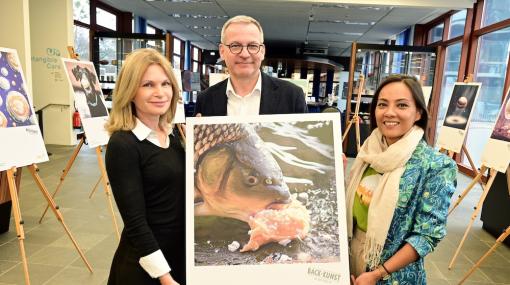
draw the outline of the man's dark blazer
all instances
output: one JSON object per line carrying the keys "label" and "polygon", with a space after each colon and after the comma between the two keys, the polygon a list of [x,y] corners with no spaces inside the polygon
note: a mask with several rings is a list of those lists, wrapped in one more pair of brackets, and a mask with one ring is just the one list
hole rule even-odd
{"label": "man's dark blazer", "polygon": [[[261,88],[261,96],[259,114],[278,114],[307,113],[307,107],[304,94],[301,88],[294,84],[283,80],[271,77],[261,72],[262,79]],[[199,113],[203,116],[227,116],[227,102],[228,98],[226,94],[227,83],[228,78],[210,87],[199,94],[197,98],[195,110],[195,115]]]}

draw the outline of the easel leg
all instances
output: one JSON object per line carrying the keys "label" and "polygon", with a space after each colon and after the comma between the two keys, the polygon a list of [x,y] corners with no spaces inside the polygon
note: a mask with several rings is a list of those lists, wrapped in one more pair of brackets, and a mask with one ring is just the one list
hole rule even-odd
{"label": "easel leg", "polygon": [[498,246],[500,246],[503,242],[510,234],[510,225],[501,236],[497,239],[495,244],[480,258],[466,274],[463,278],[459,283],[459,285],[463,284],[474,271],[480,266],[482,262],[496,250]]}
{"label": "easel leg", "polygon": [[7,177],[8,185],[12,203],[13,214],[15,221],[16,230],[19,243],[20,254],[22,261],[25,280],[25,284],[30,285],[30,281],[28,269],[28,265],[25,252],[24,243],[25,235],[24,237],[23,221],[21,215],[15,180],[14,176],[15,174],[15,168],[7,170]]}
{"label": "easel leg", "polygon": [[[52,195],[52,198],[55,198],[56,195],[59,191],[64,182],[65,178],[70,170],[81,148],[84,142],[84,137],[82,137],[79,142],[66,165],[65,169],[64,169],[62,174],[60,177],[60,181],[56,189]],[[45,209],[39,221],[39,223],[41,223],[50,205],[48,204]]]}
{"label": "easel leg", "polygon": [[28,168],[37,185],[43,196],[44,196],[55,215],[57,219],[62,225],[67,234],[84,262],[88,269],[91,273],[93,272],[92,268],[86,258],[64,221],[63,215],[60,212],[54,201],[50,195],[37,172],[38,172],[38,168],[34,165],[30,165]]}
{"label": "easel leg", "polygon": [[477,216],[490,189],[493,182],[494,182],[496,175],[496,173],[491,173],[491,177],[489,179],[481,196],[477,206],[476,205],[475,210],[472,215],[471,218],[470,222],[467,227],[463,237],[448,267],[448,270],[452,268],[458,255],[459,254],[461,249],[474,222]]}
{"label": "easel leg", "polygon": [[355,125],[356,131],[356,141],[357,151],[359,154],[360,148],[360,118],[358,117],[356,117]]}
{"label": "easel leg", "polygon": [[98,186],[102,179],[102,175],[101,175],[95,185],[93,189],[89,195],[89,199],[91,199],[98,187]]}
{"label": "easel leg", "polygon": [[482,165],[481,169],[476,176],[470,183],[467,187],[462,193],[462,194],[458,196],[458,198],[454,204],[450,209],[448,213],[449,216],[461,202],[465,197],[471,191],[474,186],[481,178],[481,177],[486,170],[486,167]]}
{"label": "easel leg", "polygon": [[342,142],[345,141],[346,138],[352,125],[353,121],[353,120],[354,119],[350,120],[347,126],[342,139]]}
{"label": "easel leg", "polygon": [[112,201],[109,181],[107,175],[104,163],[103,161],[101,147],[97,146],[99,147],[96,147],[96,153],[99,166],[102,176],[101,174],[103,185],[103,187],[109,204],[110,210],[112,217],[115,231],[118,239],[120,240],[120,235],[116,219]]}
{"label": "easel leg", "polygon": [[[473,171],[476,177],[478,174],[478,172],[470,155],[469,152],[466,147],[464,143],[462,146],[462,149],[464,153],[468,159],[468,160]],[[480,180],[480,185],[483,189],[483,184]]]}

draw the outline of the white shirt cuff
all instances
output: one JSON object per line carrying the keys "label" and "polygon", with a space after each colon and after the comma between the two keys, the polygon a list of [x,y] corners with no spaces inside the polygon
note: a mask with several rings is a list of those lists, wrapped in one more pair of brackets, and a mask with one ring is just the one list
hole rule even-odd
{"label": "white shirt cuff", "polygon": [[158,278],[167,273],[171,270],[161,250],[158,250],[150,254],[139,259],[139,263],[146,272],[153,278]]}

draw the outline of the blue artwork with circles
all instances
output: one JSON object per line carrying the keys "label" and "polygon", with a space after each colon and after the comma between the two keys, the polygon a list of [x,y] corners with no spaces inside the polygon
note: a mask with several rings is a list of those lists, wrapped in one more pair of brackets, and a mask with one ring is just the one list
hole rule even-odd
{"label": "blue artwork with circles", "polygon": [[21,73],[21,67],[15,53],[0,52],[0,128],[4,128],[24,126],[35,125],[35,119],[30,105]]}

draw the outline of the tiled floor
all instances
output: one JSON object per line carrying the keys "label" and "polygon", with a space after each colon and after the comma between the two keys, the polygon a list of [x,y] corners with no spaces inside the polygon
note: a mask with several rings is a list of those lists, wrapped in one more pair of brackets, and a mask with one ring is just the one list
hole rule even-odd
{"label": "tiled floor", "polygon": [[[106,283],[110,264],[117,242],[113,229],[112,220],[104,194],[101,187],[90,200],[88,196],[99,176],[99,172],[94,151],[84,146],[67,177],[63,187],[56,200],[64,217],[65,222],[72,232],[93,268],[95,273],[90,274],[58,221],[50,212],[41,225],[38,220],[45,205],[43,198],[27,170],[23,171],[20,201],[26,235],[25,244],[32,284],[85,284],[89,285]],[[429,285],[456,284],[465,273],[494,243],[496,239],[481,229],[481,222],[477,219],[453,270],[447,270],[448,264],[460,240],[481,192],[478,185],[450,217],[448,227],[448,236],[441,242],[436,250],[426,258],[426,263]],[[11,231],[0,235],[0,285],[13,284],[25,284],[13,219],[11,219]],[[471,277],[465,284],[510,284],[510,249],[504,245],[499,247]],[[60,175],[73,151],[73,147],[47,146],[49,152],[53,153],[49,162],[40,164],[40,175],[48,188],[52,193],[59,180]],[[470,182],[469,178],[459,174],[458,193]],[[116,214],[118,221],[121,226],[120,216]]]}

